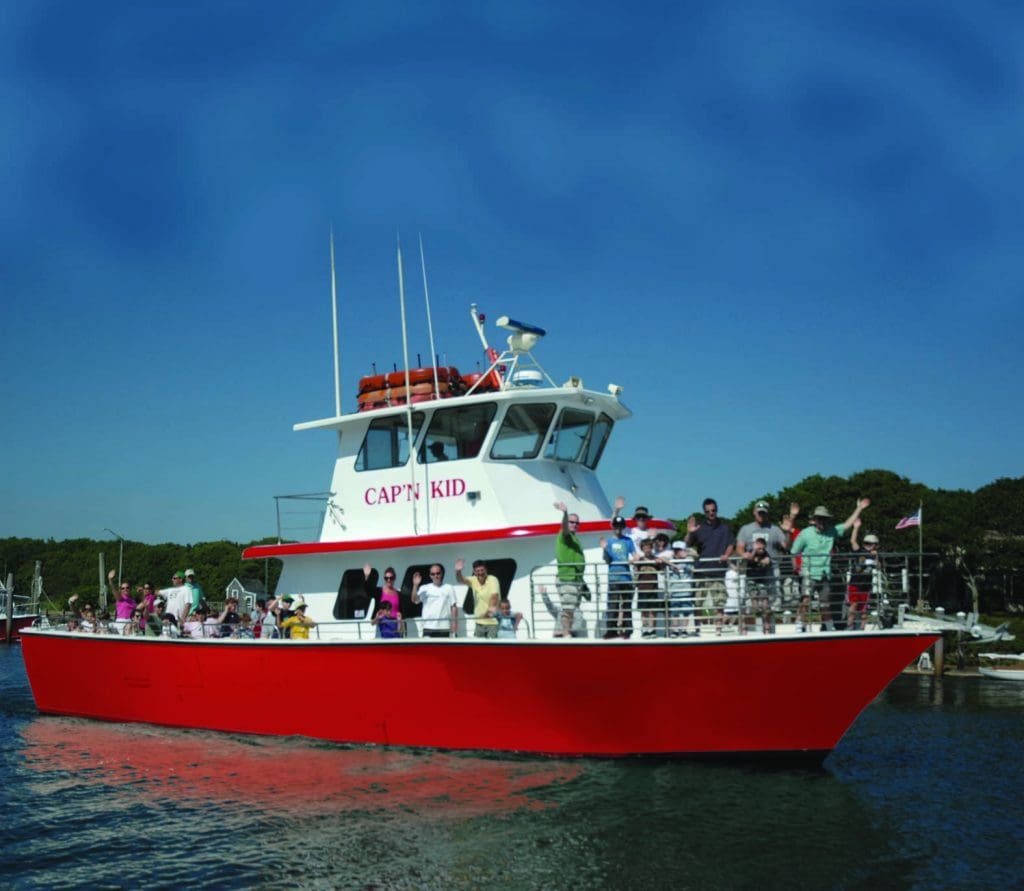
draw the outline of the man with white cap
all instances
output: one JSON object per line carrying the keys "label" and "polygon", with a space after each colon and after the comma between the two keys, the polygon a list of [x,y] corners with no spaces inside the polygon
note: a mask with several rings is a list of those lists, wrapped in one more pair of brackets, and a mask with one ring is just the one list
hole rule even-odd
{"label": "man with white cap", "polygon": [[859,517],[854,521],[850,544],[852,555],[850,576],[847,591],[847,626],[857,631],[864,627],[875,577],[879,562],[878,554],[879,544],[878,536],[874,534],[867,534],[863,540],[863,548],[859,545],[858,538],[862,522]]}
{"label": "man with white cap", "polygon": [[[689,618],[694,615],[694,593],[693,572],[695,559],[698,555],[696,550],[687,548],[685,541],[677,540],[671,544],[672,565],[676,573],[669,576],[669,594],[671,615],[670,630],[670,637],[686,636],[688,632]],[[700,633],[695,623],[694,634]]]}
{"label": "man with white cap", "polygon": [[[822,621],[822,630],[835,630],[832,612],[832,601],[834,596],[831,574],[831,554],[838,539],[844,536],[847,530],[853,526],[863,510],[870,505],[870,498],[862,498],[857,503],[855,510],[843,523],[835,524],[832,514],[825,506],[819,505],[811,515],[812,525],[802,531],[793,543],[791,551],[795,555],[803,554],[803,572],[809,583],[809,593],[818,595]],[[798,617],[797,630],[804,631],[803,622]]]}

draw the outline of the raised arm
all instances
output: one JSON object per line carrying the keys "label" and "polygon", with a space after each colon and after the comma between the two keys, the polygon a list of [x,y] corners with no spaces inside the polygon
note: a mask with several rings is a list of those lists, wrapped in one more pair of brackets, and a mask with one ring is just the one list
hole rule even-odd
{"label": "raised arm", "polygon": [[613,507],[613,512],[611,518],[612,521],[620,514],[625,505],[625,497],[620,495],[616,497]]}
{"label": "raised arm", "polygon": [[461,558],[456,559],[454,566],[456,579],[459,584],[468,584],[468,580],[464,577],[463,572],[465,565],[465,559],[460,557]]}
{"label": "raised arm", "polygon": [[851,550],[855,551],[859,550],[858,536],[862,523],[861,518],[857,517],[852,521],[852,529],[850,545]]}
{"label": "raised arm", "polygon": [[699,526],[695,516],[691,514],[687,520],[687,533],[685,541],[687,545],[693,545],[696,541],[696,536]]}
{"label": "raised arm", "polygon": [[419,596],[419,592],[422,580],[422,574],[417,570],[412,577],[412,590],[411,599],[414,604],[419,604],[421,601]]}
{"label": "raised arm", "polygon": [[568,511],[564,502],[556,502],[554,505],[555,509],[561,511],[562,515],[561,528],[561,534],[565,535],[569,532],[568,515]]}
{"label": "raised arm", "polygon": [[870,498],[861,498],[858,502],[856,507],[851,515],[843,522],[844,530],[852,526],[859,517],[863,510],[867,508],[870,504]]}

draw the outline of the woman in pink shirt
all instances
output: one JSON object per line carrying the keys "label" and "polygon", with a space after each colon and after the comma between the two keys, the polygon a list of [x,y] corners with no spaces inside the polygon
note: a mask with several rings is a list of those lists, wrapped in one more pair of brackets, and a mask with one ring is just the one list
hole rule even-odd
{"label": "woman in pink shirt", "polygon": [[366,581],[366,593],[368,597],[378,597],[378,608],[384,603],[390,603],[392,617],[400,614],[400,591],[395,587],[396,573],[395,568],[388,566],[383,573],[383,587],[378,591],[368,583],[373,571],[371,565],[367,563],[364,567],[364,577]]}
{"label": "woman in pink shirt", "polygon": [[117,574],[113,569],[108,572],[108,584],[112,595],[115,601],[116,619],[119,622],[131,620],[133,612],[137,604],[131,593],[131,584],[124,580],[115,588],[114,580]]}

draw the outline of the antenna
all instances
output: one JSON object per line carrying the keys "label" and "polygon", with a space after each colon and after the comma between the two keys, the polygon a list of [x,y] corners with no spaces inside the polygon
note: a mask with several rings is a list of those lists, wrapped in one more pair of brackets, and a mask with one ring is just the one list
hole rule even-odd
{"label": "antenna", "polygon": [[331,276],[332,310],[332,321],[334,356],[335,408],[337,417],[341,415],[340,373],[338,323],[334,241],[332,224],[330,230],[330,254]]}
{"label": "antenna", "polygon": [[433,368],[434,388],[434,399],[440,398],[437,362],[437,358],[432,327],[430,303],[425,264],[425,258],[422,235],[423,234],[419,233],[419,243],[423,281],[430,348],[431,363]]}
{"label": "antenna", "polygon": [[[412,489],[414,495],[416,490],[414,440],[412,422],[408,344],[404,291],[404,281],[400,237],[396,236],[398,277],[399,285],[403,349],[405,365],[405,400],[408,436],[409,459]],[[413,529],[414,534],[418,534],[416,502],[415,496],[411,500],[412,509]]]}

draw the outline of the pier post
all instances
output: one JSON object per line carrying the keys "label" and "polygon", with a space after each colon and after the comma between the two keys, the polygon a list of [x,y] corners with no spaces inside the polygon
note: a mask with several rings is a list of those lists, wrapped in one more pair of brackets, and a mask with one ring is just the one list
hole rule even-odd
{"label": "pier post", "polygon": [[944,637],[940,636],[934,645],[933,650],[934,654],[933,659],[933,670],[936,678],[941,678],[943,672],[944,652]]}
{"label": "pier post", "polygon": [[5,628],[5,636],[4,640],[9,645],[12,641],[13,607],[13,574],[9,573],[6,580],[6,587],[4,596]]}

